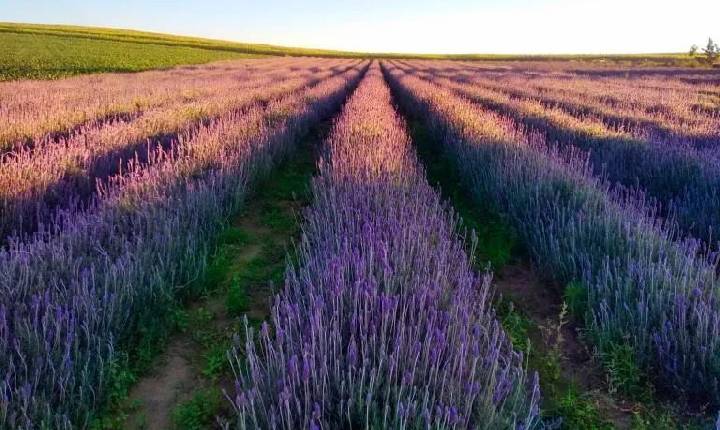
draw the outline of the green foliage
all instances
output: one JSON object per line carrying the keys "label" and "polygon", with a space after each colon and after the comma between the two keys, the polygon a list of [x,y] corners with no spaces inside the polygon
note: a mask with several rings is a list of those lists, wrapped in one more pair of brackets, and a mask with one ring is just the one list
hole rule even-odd
{"label": "green foliage", "polygon": [[632,430],[674,430],[680,428],[677,422],[669,412],[663,412],[654,411],[650,412],[637,412],[633,417],[632,426]]}
{"label": "green foliage", "polygon": [[610,430],[614,427],[609,423],[602,419],[601,415],[597,406],[589,396],[578,393],[576,389],[571,388],[557,400],[555,409],[548,411],[550,414],[562,417],[562,428],[570,430],[580,429],[587,430]]}
{"label": "green foliage", "polygon": [[139,374],[149,369],[153,361],[162,351],[166,343],[168,335],[172,328],[168,325],[157,324],[150,324],[140,328],[140,335],[135,347],[133,348],[130,361],[134,370]]}
{"label": "green foliage", "polygon": [[129,353],[120,354],[115,360],[109,363],[107,370],[107,395],[102,408],[90,421],[88,427],[92,430],[122,429],[130,411],[137,405],[127,404],[127,401],[131,387],[136,383],[140,376],[149,370],[153,361],[162,351],[165,345],[169,331],[178,324],[182,323],[183,312],[176,308],[172,308],[161,318],[166,324],[150,323],[140,329],[138,337],[128,346]]}
{"label": "green foliage", "polygon": [[578,281],[571,281],[566,287],[563,293],[563,296],[566,303],[571,314],[580,320],[584,319],[587,310],[588,300],[587,291],[584,285]]}
{"label": "green foliage", "polygon": [[205,377],[215,380],[228,368],[227,350],[229,349],[229,344],[226,342],[213,345],[204,355],[205,361],[202,372]]}
{"label": "green foliage", "polygon": [[213,321],[215,317],[211,311],[204,307],[200,307],[189,313],[189,319],[188,326],[185,332],[191,336],[192,340],[203,346],[212,344],[216,335]]}
{"label": "green foliage", "polygon": [[204,294],[210,294],[216,292],[224,284],[226,276],[232,264],[229,247],[221,245],[210,260],[210,261],[203,277],[198,283],[200,284],[195,291],[200,291]]}
{"label": "green foliage", "polygon": [[354,57],[367,56],[368,54],[331,50],[277,46],[265,44],[253,44],[195,37],[132,30],[64,25],[55,25],[15,23],[0,23],[0,32],[10,32],[33,35],[74,37],[79,39],[96,40],[110,42],[123,42],[141,44],[153,44],[185,47],[199,49],[222,51],[239,54],[261,56],[267,55],[278,56]]}
{"label": "green foliage", "polygon": [[137,381],[137,376],[135,372],[133,372],[127,364],[127,358],[112,361],[109,367],[109,377],[110,385],[108,388],[108,399],[111,404],[114,404],[126,398],[129,392],[130,387]]}
{"label": "green foliage", "polygon": [[551,350],[543,354],[537,354],[532,360],[532,367],[537,370],[541,378],[542,387],[547,391],[546,395],[551,396],[551,403],[557,403],[561,392],[568,383],[563,377],[562,373],[561,360],[562,357],[558,351]]}
{"label": "green foliage", "polygon": [[176,427],[181,430],[198,430],[211,428],[217,414],[221,406],[222,397],[218,388],[210,388],[208,389],[200,390],[195,393],[192,399],[179,405],[173,412],[173,420]]}
{"label": "green foliage", "polygon": [[530,348],[529,331],[533,323],[528,318],[517,311],[512,301],[508,300],[499,300],[495,306],[500,321],[506,333],[510,339],[515,349],[521,351],[528,351]]}
{"label": "green foliage", "polygon": [[138,378],[137,373],[132,369],[127,356],[121,356],[120,358],[113,361],[108,365],[108,381],[106,406],[104,410],[91,419],[88,427],[92,430],[99,430],[120,428],[127,417],[127,411],[122,404],[127,399],[130,388],[134,385]]}
{"label": "green foliage", "polygon": [[234,226],[229,226],[220,234],[219,239],[220,244],[225,245],[245,245],[253,241],[253,236],[248,232],[241,228]]}
{"label": "green foliage", "polygon": [[640,369],[635,358],[635,354],[631,346],[624,344],[611,343],[603,357],[606,370],[608,374],[610,387],[615,390],[633,399],[643,401],[650,401],[652,398],[652,389],[643,373]]}
{"label": "green foliage", "polygon": [[184,318],[184,324],[178,326],[182,332],[190,335],[190,338],[201,348],[202,367],[201,371],[204,376],[213,380],[217,379],[228,367],[226,352],[228,350],[230,341],[227,335],[221,328],[217,326],[216,319],[218,316],[205,307],[201,307],[190,312],[186,312]]}
{"label": "green foliage", "polygon": [[705,414],[697,414],[687,415],[675,408],[676,405],[660,404],[652,405],[648,408],[645,407],[641,408],[634,414],[631,426],[631,430],[674,430],[678,429],[687,430],[702,430],[717,429],[716,416]]}
{"label": "green foliage", "polygon": [[424,125],[414,122],[411,128],[413,139],[417,147],[418,154],[424,166],[431,185],[438,186],[444,198],[452,202],[453,208],[462,219],[462,227],[470,231],[474,231],[476,236],[476,268],[482,271],[489,265],[492,270],[497,270],[508,264],[518,247],[518,240],[515,234],[502,217],[489,206],[481,207],[475,203],[473,198],[465,192],[456,169],[451,160],[443,156],[442,151],[435,142]]}
{"label": "green foliage", "polygon": [[226,307],[230,316],[240,316],[249,309],[249,300],[245,286],[236,276],[233,280],[228,289],[226,300]]}
{"label": "green foliage", "polygon": [[296,225],[296,221],[292,213],[289,213],[277,204],[269,202],[263,206],[263,209],[261,215],[261,222],[266,226],[274,230],[285,231],[291,231]]}

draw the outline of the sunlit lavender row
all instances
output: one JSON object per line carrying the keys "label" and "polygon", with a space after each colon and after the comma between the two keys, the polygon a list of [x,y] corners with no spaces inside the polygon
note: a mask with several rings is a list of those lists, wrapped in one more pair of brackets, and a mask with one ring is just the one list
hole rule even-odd
{"label": "sunlit lavender row", "polygon": [[410,112],[424,120],[442,142],[445,153],[452,159],[467,188],[482,205],[489,201],[501,211],[520,236],[541,270],[563,284],[573,282],[584,291],[576,310],[584,315],[589,337],[603,355],[618,351],[629,351],[629,360],[652,377],[657,385],[690,399],[717,405],[720,401],[720,322],[719,283],[716,274],[717,261],[701,253],[697,242],[681,242],[656,218],[651,206],[646,205],[641,194],[612,192],[606,184],[593,175],[586,155],[576,151],[558,151],[546,142],[542,133],[527,131],[505,116],[496,114],[446,88],[404,72],[404,68],[387,64],[386,74],[401,104]]}
{"label": "sunlit lavender row", "polygon": [[114,119],[130,118],[140,115],[146,110],[173,103],[186,102],[202,98],[221,88],[239,84],[252,77],[282,73],[286,70],[296,71],[320,68],[332,61],[315,59],[274,59],[232,61],[202,65],[181,67],[166,71],[152,71],[135,74],[120,74],[83,76],[55,81],[39,81],[31,80],[0,83],[0,153],[12,147],[34,146],[55,135],[65,135],[78,127]]}
{"label": "sunlit lavender row", "polygon": [[216,79],[206,82],[209,88],[202,97],[179,100],[144,110],[141,115],[135,118],[98,123],[83,127],[68,137],[40,145],[30,150],[21,150],[6,154],[0,165],[0,239],[12,234],[22,235],[36,231],[41,225],[51,223],[52,214],[59,209],[66,209],[85,202],[112,177],[127,171],[131,163],[134,169],[149,162],[160,153],[166,154],[176,150],[174,144],[180,136],[187,141],[203,125],[225,116],[229,117],[321,81],[325,78],[346,70],[354,63],[336,62],[325,65],[295,70],[298,66],[277,67],[272,73],[246,76],[236,76],[231,79]]}
{"label": "sunlit lavender row", "polygon": [[416,159],[404,125],[393,108],[389,90],[375,64],[351,98],[334,126],[313,187],[314,203],[304,214],[304,231],[297,266],[288,267],[285,287],[275,298],[270,321],[257,334],[248,328],[247,340],[230,354],[236,373],[236,392],[228,393],[237,417],[226,426],[240,429],[273,428],[291,429],[386,428],[528,429],[538,424],[539,382],[525,373],[522,353],[515,352],[490,307],[490,276],[474,273],[456,228],[456,220],[426,181]]}
{"label": "sunlit lavender row", "polygon": [[336,111],[362,75],[366,65],[359,64],[348,71],[267,102],[211,120],[190,133],[180,133],[172,156],[155,157],[150,164],[111,179],[83,210],[68,210],[55,218],[53,227],[24,241],[13,241],[0,251],[0,428],[26,429],[86,427],[96,408],[106,400],[108,385],[114,383],[114,371],[125,347],[135,342],[140,334],[161,325],[176,296],[192,289],[204,270],[214,238],[230,214],[238,209],[253,182],[292,149],[292,143],[312,125]]}
{"label": "sunlit lavender row", "polygon": [[500,92],[517,100],[533,100],[550,109],[557,108],[572,115],[600,121],[610,129],[625,132],[637,137],[683,143],[699,147],[716,146],[720,137],[720,112],[716,105],[718,95],[716,82],[720,82],[720,72],[696,71],[711,79],[692,83],[684,82],[682,77],[692,76],[693,71],[666,70],[650,71],[625,69],[619,70],[614,75],[602,76],[602,70],[587,70],[585,74],[570,70],[552,71],[535,70],[529,65],[488,68],[484,65],[459,65],[446,62],[441,64],[424,63],[426,67],[442,71],[444,75]]}
{"label": "sunlit lavender row", "polygon": [[[637,187],[659,203],[659,215],[676,221],[683,232],[715,246],[720,225],[720,158],[717,154],[720,120],[714,117],[701,137],[694,136],[695,132],[678,130],[670,138],[658,138],[657,133],[640,130],[627,119],[620,120],[623,124],[619,129],[611,127],[603,119],[582,110],[572,111],[561,105],[545,103],[543,99],[518,97],[506,94],[507,90],[499,91],[482,80],[447,77],[434,73],[441,68],[430,68],[428,72],[420,75],[508,118],[520,127],[540,132],[548,142],[566,146],[573,146],[588,152],[593,173],[629,188]],[[708,148],[694,148],[691,141],[701,139]],[[674,123],[665,117],[661,122],[670,126]],[[691,93],[684,102],[688,105],[693,98]],[[682,120],[681,124],[687,125],[690,121]],[[703,117],[694,113],[693,118]]]}

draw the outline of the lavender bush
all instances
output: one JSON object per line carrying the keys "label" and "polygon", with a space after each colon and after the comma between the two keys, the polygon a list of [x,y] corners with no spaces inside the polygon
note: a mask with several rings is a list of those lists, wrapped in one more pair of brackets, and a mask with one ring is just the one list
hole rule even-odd
{"label": "lavender bush", "polygon": [[320,176],[313,181],[314,205],[307,210],[297,266],[289,266],[284,290],[275,297],[270,324],[265,324],[258,335],[248,328],[245,344],[229,354],[237,375],[236,392],[229,396],[237,416],[227,427],[245,428],[322,429],[351,428],[533,428],[538,422],[539,391],[537,377],[528,378],[523,367],[522,354],[515,352],[489,306],[490,275],[478,276],[473,272],[456,231],[456,218],[445,210],[439,197],[426,182],[377,66],[373,67],[345,107],[330,136],[327,154],[320,164]]}

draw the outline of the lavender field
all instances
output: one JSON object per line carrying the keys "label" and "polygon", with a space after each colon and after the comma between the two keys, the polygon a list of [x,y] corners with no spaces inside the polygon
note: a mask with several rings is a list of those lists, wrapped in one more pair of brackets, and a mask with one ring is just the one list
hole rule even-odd
{"label": "lavender field", "polygon": [[271,57],[225,61],[131,74],[97,74],[49,81],[19,80],[0,83],[0,429],[208,428],[267,429],[388,429],[715,428],[720,400],[720,69],[642,66],[584,61],[518,61]]}

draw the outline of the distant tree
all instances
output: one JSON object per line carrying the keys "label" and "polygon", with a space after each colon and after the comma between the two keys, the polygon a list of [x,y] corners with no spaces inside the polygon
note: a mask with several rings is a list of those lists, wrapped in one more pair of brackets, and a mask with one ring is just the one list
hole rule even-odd
{"label": "distant tree", "polygon": [[714,64],[716,60],[720,57],[720,46],[713,41],[712,38],[709,38],[706,46],[703,50],[705,57],[705,63],[709,65]]}
{"label": "distant tree", "polygon": [[696,55],[699,48],[698,45],[694,44],[690,47],[689,54],[690,57],[694,57]]}

